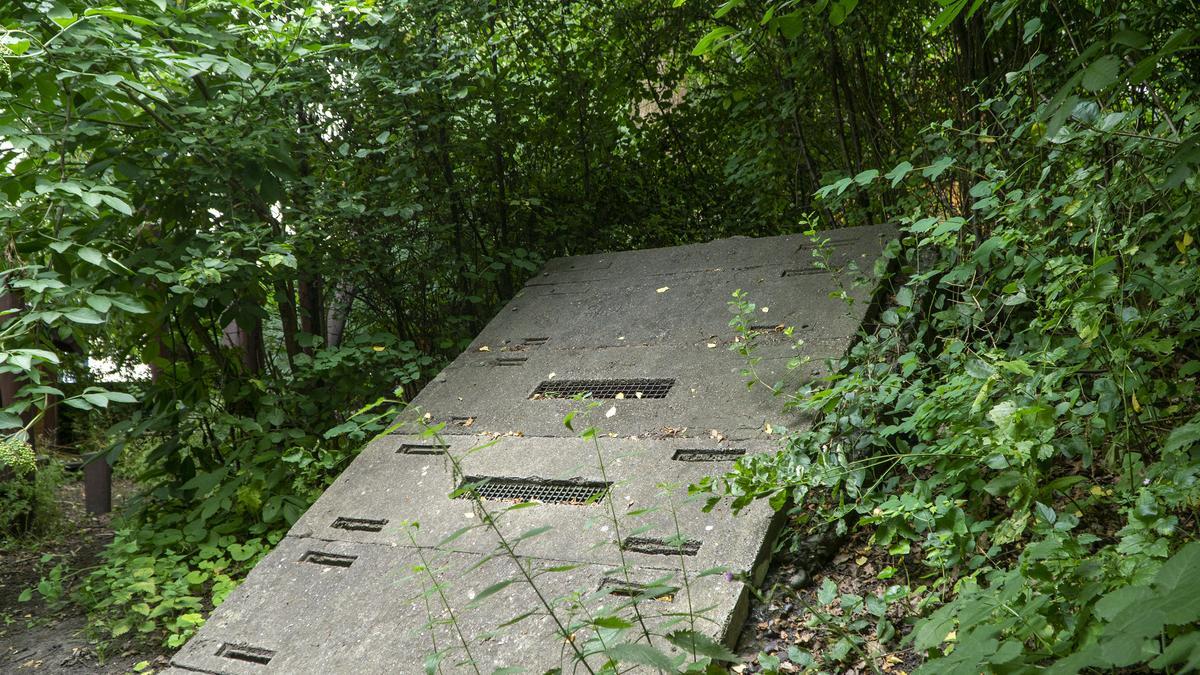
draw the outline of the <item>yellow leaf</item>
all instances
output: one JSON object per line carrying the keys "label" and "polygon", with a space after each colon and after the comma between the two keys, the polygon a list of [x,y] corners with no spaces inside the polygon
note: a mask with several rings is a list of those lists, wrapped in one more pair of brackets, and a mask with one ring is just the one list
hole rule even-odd
{"label": "yellow leaf", "polygon": [[481,346],[478,351],[483,352],[490,352],[490,347],[485,345],[486,346]]}
{"label": "yellow leaf", "polygon": [[944,642],[951,642],[956,640],[957,635],[955,630],[953,630],[948,633],[944,639]]}
{"label": "yellow leaf", "polygon": [[1091,486],[1090,493],[1095,496],[1104,496],[1104,490],[1099,486]]}
{"label": "yellow leaf", "polygon": [[665,286],[660,288],[656,289],[656,292],[662,294],[660,293],[664,293],[669,290],[669,287]]}
{"label": "yellow leaf", "polygon": [[1141,405],[1134,393],[1131,397],[1131,403],[1133,408],[1135,412],[1141,412]]}
{"label": "yellow leaf", "polygon": [[868,560],[869,559],[865,556],[860,556],[855,561],[857,565],[861,566],[865,564]]}
{"label": "yellow leaf", "polygon": [[1175,243],[1176,246],[1180,253],[1186,254],[1187,250],[1194,241],[1194,240],[1190,233],[1185,232],[1182,238]]}
{"label": "yellow leaf", "polygon": [[380,352],[385,351],[385,347],[377,345],[372,347],[372,349],[376,352]]}

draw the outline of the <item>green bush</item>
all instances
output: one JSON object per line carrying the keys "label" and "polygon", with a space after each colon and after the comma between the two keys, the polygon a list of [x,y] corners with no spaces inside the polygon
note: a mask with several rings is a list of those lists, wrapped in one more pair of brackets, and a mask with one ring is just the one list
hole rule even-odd
{"label": "green bush", "polygon": [[63,480],[62,466],[55,462],[47,462],[40,467],[32,447],[26,441],[13,437],[0,440],[0,535],[10,537],[34,534],[48,530],[57,521],[58,511],[54,493]]}

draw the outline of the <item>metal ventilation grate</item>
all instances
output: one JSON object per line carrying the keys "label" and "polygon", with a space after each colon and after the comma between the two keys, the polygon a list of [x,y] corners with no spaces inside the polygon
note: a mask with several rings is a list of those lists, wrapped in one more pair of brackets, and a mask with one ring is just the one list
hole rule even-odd
{"label": "metal ventilation grate", "polygon": [[268,665],[276,653],[272,650],[244,645],[227,643],[223,643],[216,653],[216,656],[261,665]]}
{"label": "metal ventilation grate", "polygon": [[330,527],[351,531],[380,532],[387,523],[387,519],[374,519],[343,517],[337,517]]}
{"label": "metal ventilation grate", "polygon": [[715,462],[734,461],[745,455],[746,451],[741,449],[716,448],[712,449],[692,448],[677,449],[671,458],[676,461],[689,462]]}
{"label": "metal ventilation grate", "polygon": [[447,444],[431,443],[403,443],[396,451],[397,454],[413,455],[437,455],[444,454],[449,447]]}
{"label": "metal ventilation grate", "polygon": [[556,480],[536,478],[517,478],[474,476],[466,476],[459,486],[457,498],[470,498],[472,492],[483,499],[502,501],[553,503],[557,504],[580,505],[594,503],[605,495],[611,486],[608,482],[580,480]]}
{"label": "metal ventilation grate", "polygon": [[783,270],[780,275],[782,277],[805,276],[817,275],[829,272],[828,268],[814,267],[787,269]]}
{"label": "metal ventilation grate", "polygon": [[701,545],[700,541],[687,539],[680,541],[647,537],[630,536],[626,538],[622,544],[623,550],[654,555],[680,555],[693,556],[697,555]]}
{"label": "metal ventilation grate", "polygon": [[837,236],[826,239],[822,238],[818,242],[811,239],[804,240],[795,251],[793,255],[799,255],[809,253],[815,249],[820,248],[834,248],[845,245],[858,243],[861,239],[851,236]]}
{"label": "metal ventilation grate", "polygon": [[505,357],[498,357],[495,361],[497,366],[521,366],[525,364],[529,357]]}
{"label": "metal ventilation grate", "polygon": [[666,398],[675,381],[674,379],[600,379],[596,380],[549,380],[541,382],[529,397],[533,399],[556,398],[567,398],[581,394],[585,394],[596,399],[612,399],[616,398],[633,399],[645,398],[654,399]]}
{"label": "metal ventilation grate", "polygon": [[357,557],[352,555],[345,555],[315,551],[308,551],[302,555],[299,561],[322,565],[347,568],[352,566]]}
{"label": "metal ventilation grate", "polygon": [[539,336],[537,337],[528,337],[524,338],[523,343],[524,345],[533,346],[538,346],[544,344],[549,341],[550,338],[546,336]]}
{"label": "metal ventilation grate", "polygon": [[662,584],[644,584],[611,577],[603,577],[597,590],[616,596],[639,598],[648,597],[652,599],[671,602],[679,588]]}

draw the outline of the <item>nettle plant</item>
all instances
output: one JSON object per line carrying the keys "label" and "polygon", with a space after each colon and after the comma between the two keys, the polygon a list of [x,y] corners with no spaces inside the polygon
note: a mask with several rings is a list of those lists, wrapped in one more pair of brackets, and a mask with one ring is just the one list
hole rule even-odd
{"label": "nettle plant", "polygon": [[[549,525],[514,534],[501,527],[510,513],[539,506],[536,502],[524,501],[501,507],[482,499],[479,491],[486,482],[464,484],[449,495],[471,499],[476,521],[439,541],[439,548],[474,530],[485,530],[497,544],[476,566],[498,560],[511,563],[512,575],[470,595],[465,605],[450,598],[469,591],[446,579],[447,567],[432,549],[419,548],[413,533],[420,523],[407,523],[406,530],[422,559],[407,578],[420,586],[428,614],[426,628],[430,633],[433,650],[424,661],[425,672],[434,673],[447,666],[462,672],[482,672],[493,667],[477,661],[472,649],[479,646],[478,638],[461,629],[465,613],[478,612],[492,598],[512,586],[525,589],[535,600],[530,608],[497,624],[494,630],[520,630],[520,624],[535,617],[546,617],[554,632],[549,642],[562,644],[563,669],[599,674],[623,672],[630,667],[643,666],[662,672],[722,672],[719,664],[737,662],[737,656],[705,633],[715,623],[706,616],[706,608],[693,605],[690,585],[698,577],[726,574],[724,569],[690,570],[684,548],[686,534],[678,530],[677,510],[692,499],[681,486],[661,485],[663,506],[631,508],[615,503],[610,489],[591,501],[602,508],[605,525],[612,528],[619,564],[605,573],[621,583],[602,587],[575,588],[565,592],[554,590],[553,579],[586,566],[582,564],[545,565],[521,555],[528,542],[548,533]],[[645,533],[625,521],[659,509],[669,509],[677,529],[663,540],[678,548],[680,571],[651,580],[634,579],[621,542],[627,536]],[[580,437],[592,443],[601,480],[609,482],[601,431],[593,425],[581,430]],[[464,477],[462,461],[502,441],[498,439],[456,454],[445,453],[456,483]],[[563,419],[570,430],[600,404],[582,396],[575,397],[583,406]],[[660,599],[682,597],[683,611],[664,609]],[[438,435],[444,424],[423,427],[422,434],[444,444]],[[452,639],[439,642],[437,636],[448,628]],[[521,663],[495,672],[516,671]],[[496,612],[494,603],[487,611]]]}
{"label": "nettle plant", "polygon": [[[932,125],[919,151],[884,175],[873,169],[822,189],[832,209],[863,190],[895,193],[901,247],[892,251],[901,274],[890,282],[890,308],[852,350],[845,368],[824,379],[818,392],[801,392],[798,408],[818,417],[812,429],[792,435],[779,455],[742,460],[724,488],[742,502],[755,498],[820,505],[820,515],[844,528],[864,528],[877,548],[910,558],[923,585],[911,590],[941,608],[915,622],[905,642],[928,659],[922,673],[960,669],[1020,672],[1050,664],[1057,673],[1096,667],[1200,667],[1200,604],[1185,569],[1196,562],[1196,521],[1200,497],[1200,417],[1196,402],[1200,357],[1200,254],[1196,245],[1198,194],[1194,130],[1200,111],[1186,93],[1181,72],[1153,79],[1154,69],[1167,70],[1194,34],[1186,31],[1152,37],[1103,19],[1095,30],[1111,37],[1089,46],[1062,76],[1039,54],[979,106],[976,126]],[[1049,80],[1060,83],[1049,101],[1027,95]],[[1042,24],[1030,22],[1028,41]]]}

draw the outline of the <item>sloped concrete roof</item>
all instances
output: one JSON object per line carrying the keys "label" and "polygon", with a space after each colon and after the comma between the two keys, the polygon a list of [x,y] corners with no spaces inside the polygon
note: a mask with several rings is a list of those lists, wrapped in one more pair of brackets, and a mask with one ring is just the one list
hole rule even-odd
{"label": "sloped concrete roof", "polygon": [[[175,672],[240,673],[417,673],[437,653],[441,672],[489,672],[499,668],[583,670],[572,647],[584,648],[595,634],[575,625],[588,615],[630,602],[626,591],[663,582],[677,591],[637,603],[649,633],[693,627],[729,644],[736,640],[748,601],[744,580],[761,579],[776,519],[766,504],[753,504],[735,517],[724,503],[706,512],[685,486],[728,470],[735,457],[778,449],[778,427],[801,427],[805,420],[783,415],[783,401],[763,387],[746,387],[745,360],[731,349],[729,294],[741,288],[757,306],[757,379],[794,385],[825,372],[824,360],[844,354],[873,294],[872,267],[891,231],[878,226],[828,232],[832,256],[817,256],[809,237],[735,238],[691,246],[554,259],[506,306],[463,353],[427,386],[400,417],[405,426],[372,442],[172,660]],[[571,493],[567,502],[514,508],[512,500],[482,499],[496,527],[485,527],[480,508],[455,489],[483,478],[481,490],[530,490],[533,496]],[[595,391],[603,379],[622,394],[595,404],[537,394],[579,380]],[[417,434],[425,424],[445,424],[437,439]],[[795,326],[802,348],[772,327]],[[686,555],[670,549],[679,536],[688,541]],[[578,437],[589,424],[600,430],[595,440]],[[486,588],[517,580],[477,603]],[[590,502],[580,497],[593,488],[605,496]],[[798,368],[787,367],[799,355],[814,359]],[[841,287],[850,301],[829,297]],[[593,669],[606,659],[586,656]],[[558,636],[567,625],[573,644]],[[573,430],[562,420],[574,410]]]}

